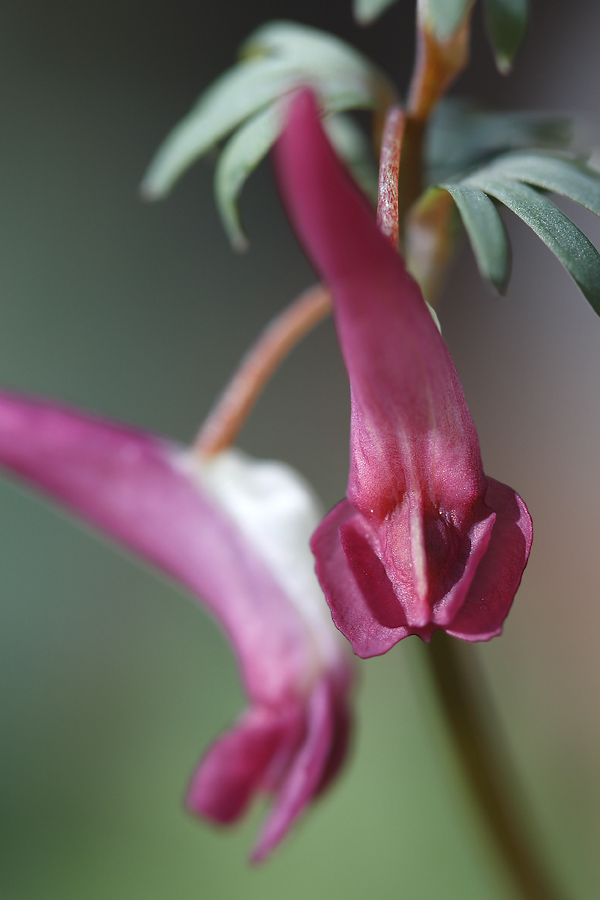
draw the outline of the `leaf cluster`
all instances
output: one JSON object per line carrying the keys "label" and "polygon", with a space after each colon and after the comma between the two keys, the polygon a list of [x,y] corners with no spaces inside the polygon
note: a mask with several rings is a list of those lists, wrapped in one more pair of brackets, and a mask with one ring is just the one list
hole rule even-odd
{"label": "leaf cluster", "polygon": [[373,187],[377,177],[368,168],[369,151],[364,136],[352,120],[338,115],[347,110],[384,110],[395,98],[393,86],[378,68],[346,43],[322,31],[293,22],[271,22],[253,33],[241,48],[240,61],[212,84],[201,96],[190,112],[174,129],[160,148],[149,168],[142,185],[142,192],[148,199],[158,199],[167,195],[180,176],[198,159],[222,141],[229,137],[219,157],[215,175],[216,202],[225,228],[234,246],[241,250],[247,244],[238,209],[238,198],[248,176],[269,151],[283,127],[282,107],[288,94],[301,86],[311,86],[319,97],[324,114],[330,117],[330,136],[362,185]]}
{"label": "leaf cluster", "polygon": [[[350,110],[367,110],[382,115],[397,98],[389,79],[370,61],[342,40],[319,30],[291,22],[271,22],[255,31],[242,46],[238,63],[213,83],[166,139],[147,172],[141,189],[148,198],[164,198],[179,178],[199,158],[223,142],[215,173],[216,201],[226,232],[237,249],[247,246],[237,203],[246,179],[273,146],[283,126],[282,109],[290,93],[306,85],[317,93],[330,138],[365,192],[376,197],[377,174],[369,142],[355,122],[344,113]],[[429,124],[425,153],[425,183],[429,191],[447,191],[452,197],[469,238],[482,276],[503,292],[510,276],[510,244],[497,206],[505,205],[535,231],[571,274],[596,311],[600,313],[600,255],[579,228],[547,197],[547,192],[561,195],[600,215],[600,176],[582,161],[565,152],[572,136],[570,123],[565,117],[528,113],[491,113],[476,109],[458,101],[444,101]],[[520,42],[527,19],[527,0],[483,0],[492,41],[500,69],[509,65]],[[468,14],[474,0],[418,0],[418,14],[440,35],[451,33]],[[373,19],[391,0],[356,0],[355,11],[364,20]]]}
{"label": "leaf cluster", "polygon": [[[509,73],[526,32],[529,15],[529,0],[483,0],[485,24],[497,67],[504,74]],[[418,12],[424,24],[437,39],[443,41],[448,39],[461,25],[473,6],[475,0],[418,0]],[[354,16],[360,24],[370,24],[397,0],[354,0]]]}
{"label": "leaf cluster", "polygon": [[600,216],[600,175],[584,162],[565,154],[539,150],[504,153],[463,177],[443,182],[438,186],[451,194],[456,204],[472,246],[482,276],[492,282],[499,291],[504,291],[510,272],[510,256],[508,238],[496,204],[502,204],[522,219],[552,251],[574,279],[596,312],[600,314],[600,254],[578,227],[545,195],[549,192],[565,197]]}

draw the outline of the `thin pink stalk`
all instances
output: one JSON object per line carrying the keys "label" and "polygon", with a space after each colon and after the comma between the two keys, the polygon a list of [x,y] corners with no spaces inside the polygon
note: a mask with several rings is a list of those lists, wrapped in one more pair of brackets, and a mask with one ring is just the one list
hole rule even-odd
{"label": "thin pink stalk", "polygon": [[194,445],[194,450],[203,457],[217,453],[234,443],[249,414],[269,379],[283,360],[302,338],[331,312],[331,296],[329,290],[321,285],[317,285],[302,294],[269,324],[242,360],[239,367],[201,428]]}

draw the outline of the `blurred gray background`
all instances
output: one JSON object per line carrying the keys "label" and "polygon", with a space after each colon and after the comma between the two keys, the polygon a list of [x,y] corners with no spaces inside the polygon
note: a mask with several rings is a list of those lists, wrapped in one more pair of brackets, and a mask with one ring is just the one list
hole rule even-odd
{"label": "blurred gray background", "polygon": [[[241,711],[243,700],[232,655],[215,626],[187,597],[4,478],[0,486],[0,896],[4,900],[135,900],[362,898],[386,894],[418,900],[507,900],[512,896],[468,801],[421,677],[422,647],[411,638],[385,657],[361,665],[355,748],[343,776],[266,866],[251,871],[245,861],[262,809],[229,834],[189,819],[179,800],[202,749]],[[254,27],[271,18],[289,18],[336,31],[376,58],[404,89],[413,59],[413,4],[403,1],[368,31],[353,26],[348,3],[198,3],[5,0],[0,11],[1,183],[0,382],[14,388],[49,395],[187,442],[242,354],[264,323],[313,279],[283,220],[267,165],[254,175],[244,193],[243,210],[253,246],[247,255],[232,254],[213,209],[211,162],[199,163],[164,204],[144,205],[136,188],[155,148],[205,85],[232,63],[238,44]],[[598,553],[600,493],[600,323],[555,259],[518,222],[506,217],[515,243],[513,278],[506,299],[495,298],[480,282],[467,249],[453,270],[441,309],[442,328],[456,360],[480,436],[486,470],[524,495],[537,527],[533,555],[503,637],[471,651],[481,661],[519,771],[537,815],[545,849],[575,898],[595,898],[600,888],[595,866],[600,822],[598,689],[600,612]],[[294,353],[265,393],[242,437],[241,446],[257,456],[284,458],[305,473],[329,507],[343,494],[347,472],[348,389],[330,325],[322,326]],[[535,0],[531,31],[511,79],[496,75],[477,13],[472,67],[456,88],[494,106],[576,110],[597,126],[600,10],[595,2]],[[598,246],[600,227],[593,217],[570,210]]]}

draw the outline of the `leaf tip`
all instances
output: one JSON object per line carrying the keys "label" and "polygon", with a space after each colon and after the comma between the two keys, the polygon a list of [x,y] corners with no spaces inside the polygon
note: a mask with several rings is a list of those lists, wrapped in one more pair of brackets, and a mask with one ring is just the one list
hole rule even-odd
{"label": "leaf tip", "polygon": [[155,187],[150,180],[145,179],[139,184],[138,192],[140,199],[145,202],[154,202],[164,198],[165,193]]}
{"label": "leaf tip", "polygon": [[166,177],[159,151],[148,167],[143,177],[139,187],[139,195],[145,201],[151,202],[164,199],[170,194],[174,181]]}
{"label": "leaf tip", "polygon": [[248,251],[250,247],[250,242],[247,236],[242,232],[237,232],[237,233],[229,235],[230,242],[233,249],[236,253],[244,253]]}
{"label": "leaf tip", "polygon": [[229,198],[225,199],[217,197],[217,205],[222,225],[225,231],[231,247],[237,253],[243,253],[249,250],[250,243],[245,230],[242,224],[237,206],[234,199]]}
{"label": "leaf tip", "polygon": [[514,63],[514,57],[510,57],[507,55],[497,53],[495,57],[496,68],[501,75],[506,76],[510,75],[512,71]]}

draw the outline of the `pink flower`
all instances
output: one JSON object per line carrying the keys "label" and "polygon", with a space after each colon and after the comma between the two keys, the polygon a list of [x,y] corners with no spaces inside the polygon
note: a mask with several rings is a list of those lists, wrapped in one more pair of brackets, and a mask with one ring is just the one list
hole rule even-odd
{"label": "pink flower", "polygon": [[358,194],[323,133],[313,97],[305,91],[292,101],[287,128],[278,145],[278,163],[282,189],[293,225],[320,275],[332,290],[337,330],[351,386],[351,459],[347,498],[331,511],[316,530],[312,541],[318,575],[336,623],[360,657],[382,654],[403,638],[414,633],[427,642],[437,628],[468,641],[485,640],[499,634],[521,579],[532,541],[531,519],[523,501],[512,489],[484,475],[479,444],[454,364],[418,288],[395,251],[378,230],[374,216]]}
{"label": "pink flower", "polygon": [[248,708],[230,730],[210,747],[194,776],[187,796],[190,810],[222,824],[240,818],[252,797],[265,791],[274,795],[274,802],[252,855],[255,862],[265,858],[309,803],[333,778],[345,754],[349,725],[348,694],[351,678],[346,655],[330,622],[314,572],[308,540],[321,515],[300,476],[281,464],[251,461],[238,451],[227,451],[202,461],[188,450],[150,435],[112,424],[42,401],[0,393],[0,464],[50,496],[182,584],[208,608],[224,628],[236,652],[249,701]]}

